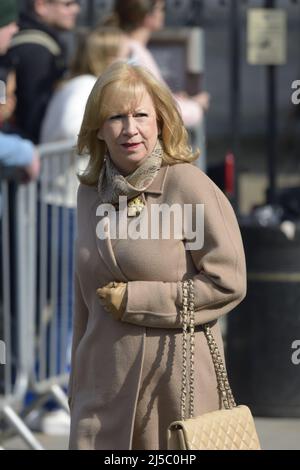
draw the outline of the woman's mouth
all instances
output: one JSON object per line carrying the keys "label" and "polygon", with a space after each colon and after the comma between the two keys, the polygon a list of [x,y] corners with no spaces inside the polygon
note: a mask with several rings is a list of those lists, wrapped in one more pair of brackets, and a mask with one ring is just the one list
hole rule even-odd
{"label": "woman's mouth", "polygon": [[134,150],[141,144],[139,143],[125,143],[120,145],[123,145],[121,146],[128,150]]}

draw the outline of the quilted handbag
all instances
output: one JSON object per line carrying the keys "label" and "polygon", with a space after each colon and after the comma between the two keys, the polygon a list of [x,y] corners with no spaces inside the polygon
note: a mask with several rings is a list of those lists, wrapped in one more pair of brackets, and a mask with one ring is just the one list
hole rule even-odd
{"label": "quilted handbag", "polygon": [[[183,303],[181,313],[183,332],[183,357],[181,403],[181,420],[173,422],[168,429],[168,450],[257,450],[261,449],[254,422],[250,409],[243,405],[237,406],[234,399],[228,380],[227,373],[217,345],[213,337],[209,324],[202,325],[211,355],[215,370],[222,409],[194,417],[194,354],[195,336],[194,303],[193,280],[183,281]],[[189,380],[189,403],[188,418],[186,407],[188,378]],[[189,347],[189,377],[187,372],[188,355],[188,345]]]}

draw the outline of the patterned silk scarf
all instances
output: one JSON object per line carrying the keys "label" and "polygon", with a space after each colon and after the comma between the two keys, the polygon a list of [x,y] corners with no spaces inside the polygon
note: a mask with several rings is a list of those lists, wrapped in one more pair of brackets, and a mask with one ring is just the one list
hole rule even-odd
{"label": "patterned silk scarf", "polygon": [[104,163],[100,172],[98,183],[98,191],[100,195],[101,203],[106,203],[117,204],[119,201],[119,196],[126,196],[129,200],[140,194],[149,187],[155,178],[161,166],[162,162],[163,149],[159,139],[158,139],[154,149],[144,163],[132,173],[126,176],[121,175],[109,156],[106,155]]}

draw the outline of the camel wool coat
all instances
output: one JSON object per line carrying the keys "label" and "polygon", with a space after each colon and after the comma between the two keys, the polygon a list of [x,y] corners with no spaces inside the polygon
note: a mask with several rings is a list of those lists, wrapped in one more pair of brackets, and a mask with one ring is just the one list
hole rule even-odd
{"label": "camel wool coat", "polygon": [[[243,246],[235,214],[227,198],[201,170],[188,162],[161,167],[154,180],[145,192],[146,208],[150,209],[152,204],[193,204],[204,204],[204,243],[201,249],[186,251],[184,237],[179,238],[172,235],[167,239],[111,239],[108,224],[106,240],[96,236],[96,227],[100,218],[95,214],[100,200],[96,188],[80,185],[78,193],[78,234],[75,259],[75,300],[71,374],[69,388],[69,399],[71,415],[70,448],[115,450],[138,449],[167,449],[167,426],[180,417],[181,370],[182,364],[182,335],[180,325],[180,312],[182,301],[181,280],[194,278],[196,332],[195,345],[195,416],[218,409],[220,405],[212,359],[201,326],[207,322],[213,322],[212,332],[222,352],[222,341],[217,319],[231,310],[244,298],[246,290],[246,273]],[[128,298],[125,312],[120,321],[115,320],[102,306],[95,290],[111,281],[128,282]]]}

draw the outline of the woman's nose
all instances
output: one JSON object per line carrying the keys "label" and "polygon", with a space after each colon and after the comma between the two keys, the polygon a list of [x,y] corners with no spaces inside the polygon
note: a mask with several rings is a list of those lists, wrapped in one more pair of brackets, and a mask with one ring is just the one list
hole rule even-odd
{"label": "woman's nose", "polygon": [[134,117],[130,116],[128,116],[124,121],[123,128],[123,132],[125,135],[132,136],[137,134],[137,128],[136,123]]}

